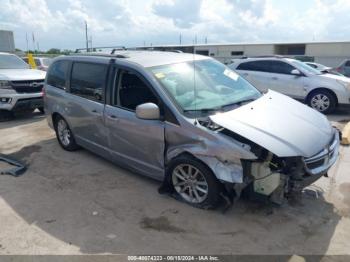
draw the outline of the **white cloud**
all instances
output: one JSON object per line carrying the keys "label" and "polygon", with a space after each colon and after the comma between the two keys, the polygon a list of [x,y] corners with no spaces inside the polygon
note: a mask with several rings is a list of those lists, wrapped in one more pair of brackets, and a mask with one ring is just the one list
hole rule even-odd
{"label": "white cloud", "polygon": [[350,0],[297,0],[288,3],[275,0],[129,0],[2,0],[2,6],[0,10],[0,29],[9,29],[15,31],[16,45],[21,48],[25,48],[25,34],[34,32],[42,47],[46,49],[51,47],[68,48],[83,47],[85,39],[84,30],[84,20],[88,22],[89,32],[93,37],[93,45],[141,45],[144,41],[148,44],[177,44],[180,32],[183,37],[183,43],[191,44],[196,34],[200,43],[204,42],[204,37],[208,37],[209,42],[272,41],[309,41],[313,39],[320,40],[344,40],[350,33],[350,25],[347,18],[350,11]]}

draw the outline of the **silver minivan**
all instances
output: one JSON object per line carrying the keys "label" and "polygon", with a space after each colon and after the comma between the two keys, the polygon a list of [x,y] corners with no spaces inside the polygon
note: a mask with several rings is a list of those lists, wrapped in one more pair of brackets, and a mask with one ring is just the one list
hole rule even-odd
{"label": "silver minivan", "polygon": [[48,123],[55,130],[59,144],[66,150],[71,151],[83,147],[117,164],[163,182],[159,192],[169,193],[194,206],[202,208],[215,208],[223,199],[234,201],[242,194],[269,200],[280,204],[284,199],[325,175],[338,158],[339,132],[331,126],[326,117],[312,109],[288,97],[273,91],[263,94],[236,73],[214,59],[204,56],[180,53],[148,51],[121,51],[113,55],[100,54],[62,57],[56,58],[48,69],[45,85],[44,100]]}

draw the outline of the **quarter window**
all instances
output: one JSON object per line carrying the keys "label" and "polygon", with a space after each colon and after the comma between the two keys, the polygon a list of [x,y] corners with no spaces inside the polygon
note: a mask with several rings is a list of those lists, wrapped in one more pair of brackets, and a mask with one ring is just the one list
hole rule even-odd
{"label": "quarter window", "polygon": [[102,102],[104,101],[103,97],[107,73],[107,65],[88,63],[78,63],[73,64],[71,80],[70,91],[73,94],[95,101]]}
{"label": "quarter window", "polygon": [[345,65],[346,67],[350,67],[350,61],[347,61]]}
{"label": "quarter window", "polygon": [[66,83],[68,68],[69,65],[68,61],[58,61],[51,65],[48,73],[47,74],[47,84],[57,88],[64,89],[66,88]]}

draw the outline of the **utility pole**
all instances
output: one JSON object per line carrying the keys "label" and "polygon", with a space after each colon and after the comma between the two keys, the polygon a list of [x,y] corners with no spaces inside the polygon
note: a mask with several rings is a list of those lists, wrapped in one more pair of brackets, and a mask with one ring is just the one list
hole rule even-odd
{"label": "utility pole", "polygon": [[180,32],[179,39],[179,43],[181,46],[182,42],[182,36]]}
{"label": "utility pole", "polygon": [[26,48],[28,54],[29,49],[28,38],[27,31],[26,34]]}
{"label": "utility pole", "polygon": [[90,51],[93,51],[92,41],[92,37],[90,34],[90,41],[89,39],[90,45]]}
{"label": "utility pole", "polygon": [[86,45],[86,51],[88,52],[89,51],[88,42],[88,27],[86,19],[85,22],[85,31]]}
{"label": "utility pole", "polygon": [[197,44],[197,35],[195,35],[195,44]]}
{"label": "utility pole", "polygon": [[207,44],[208,43],[207,38],[206,36],[205,38],[205,44]]}
{"label": "utility pole", "polygon": [[33,48],[34,53],[35,51],[35,41],[34,32],[32,32],[32,36]]}

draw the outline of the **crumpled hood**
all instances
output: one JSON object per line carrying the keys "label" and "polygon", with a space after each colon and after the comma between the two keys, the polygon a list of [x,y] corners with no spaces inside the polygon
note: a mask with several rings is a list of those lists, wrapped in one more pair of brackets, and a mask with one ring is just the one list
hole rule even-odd
{"label": "crumpled hood", "polygon": [[40,70],[32,69],[0,69],[0,80],[16,81],[17,80],[41,80],[45,79],[46,73],[46,72]]}
{"label": "crumpled hood", "polygon": [[210,119],[215,123],[225,128],[246,138],[270,151],[280,157],[298,156],[311,157],[319,152],[331,141],[334,130],[325,116],[318,112],[282,94],[269,90],[269,92],[258,99],[250,103],[230,111],[210,116]]}

